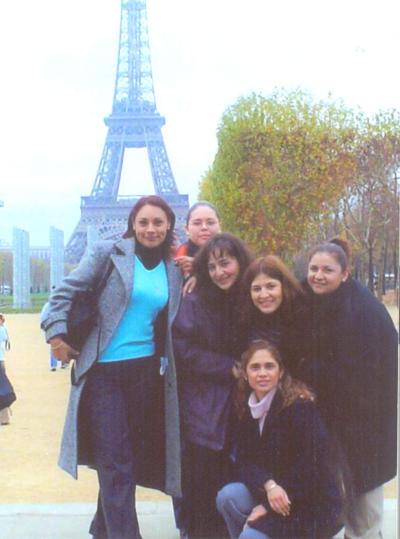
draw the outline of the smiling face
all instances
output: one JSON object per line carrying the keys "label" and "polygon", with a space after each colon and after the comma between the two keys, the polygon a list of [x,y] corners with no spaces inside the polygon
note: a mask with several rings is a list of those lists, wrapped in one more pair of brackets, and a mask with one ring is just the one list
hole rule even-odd
{"label": "smiling face", "polygon": [[309,263],[307,279],[310,286],[314,293],[320,295],[333,293],[337,289],[338,289],[342,282],[346,281],[349,275],[348,271],[343,269],[334,256],[325,252],[317,252],[312,257]]}
{"label": "smiling face", "polygon": [[265,314],[271,314],[279,309],[283,300],[283,292],[282,283],[277,279],[272,278],[262,272],[253,279],[253,280],[250,286],[250,295],[255,307]]}
{"label": "smiling face", "polygon": [[165,212],[160,207],[148,204],[145,204],[138,212],[133,222],[133,229],[135,233],[136,240],[144,246],[150,248],[155,248],[160,246],[166,238],[167,232],[170,226],[170,223]]}
{"label": "smiling face", "polygon": [[210,253],[208,261],[208,270],[211,281],[218,287],[223,290],[229,290],[239,277],[240,269],[239,262],[235,257],[225,253],[217,252],[219,253]]}
{"label": "smiling face", "polygon": [[186,229],[189,239],[197,246],[202,246],[211,238],[220,232],[220,226],[218,218],[214,210],[205,205],[203,206],[199,206],[192,211]]}
{"label": "smiling face", "polygon": [[278,386],[278,384],[283,375],[283,371],[269,350],[265,349],[259,349],[254,352],[246,367],[245,372],[248,383],[250,387],[254,392],[258,400],[261,400],[265,395]]}

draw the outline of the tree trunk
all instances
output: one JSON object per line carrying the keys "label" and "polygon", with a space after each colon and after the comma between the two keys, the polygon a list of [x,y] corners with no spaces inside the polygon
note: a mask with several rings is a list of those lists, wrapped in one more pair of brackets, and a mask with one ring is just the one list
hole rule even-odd
{"label": "tree trunk", "polygon": [[368,252],[368,287],[370,291],[374,294],[375,292],[374,274],[373,255],[373,247],[369,245]]}

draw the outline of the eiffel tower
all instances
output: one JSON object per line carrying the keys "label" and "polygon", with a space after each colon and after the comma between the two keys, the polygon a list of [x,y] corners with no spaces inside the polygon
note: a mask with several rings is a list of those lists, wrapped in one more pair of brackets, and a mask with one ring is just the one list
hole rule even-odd
{"label": "eiffel tower", "polygon": [[160,128],[165,124],[165,119],[157,112],[154,92],[150,54],[146,6],[146,0],[121,0],[120,32],[116,79],[112,109],[112,113],[104,120],[108,130],[102,155],[90,196],[81,196],[81,217],[66,246],[65,259],[71,263],[77,263],[85,251],[88,235],[92,230],[99,239],[117,239],[126,228],[127,217],[132,206],[142,195],[118,196],[119,187],[126,148],[146,148],[153,182],[156,194],[164,198],[172,207],[176,215],[178,235],[182,234],[184,222],[188,207],[188,195],[179,194],[170,165]]}

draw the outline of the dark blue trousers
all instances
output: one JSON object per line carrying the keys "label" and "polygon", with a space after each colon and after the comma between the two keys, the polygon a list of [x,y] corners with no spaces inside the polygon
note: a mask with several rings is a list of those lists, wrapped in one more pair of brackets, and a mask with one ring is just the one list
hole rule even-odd
{"label": "dark blue trousers", "polygon": [[99,486],[98,507],[90,528],[90,533],[97,539],[140,539],[140,534],[135,505],[135,491],[138,478],[146,460],[146,443],[147,434],[154,426],[154,417],[163,410],[160,406],[160,379],[158,361],[153,357],[95,364],[89,374],[82,398],[82,406],[89,432],[85,433],[88,437],[96,470],[98,475]]}

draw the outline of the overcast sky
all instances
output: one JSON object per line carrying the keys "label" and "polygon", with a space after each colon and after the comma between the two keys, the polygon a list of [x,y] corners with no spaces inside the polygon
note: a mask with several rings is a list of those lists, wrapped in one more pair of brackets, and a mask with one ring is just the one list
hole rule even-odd
{"label": "overcast sky", "polygon": [[[300,87],[323,99],[330,94],[353,108],[361,107],[370,116],[380,109],[400,108],[400,34],[399,30],[400,4],[399,0],[337,0],[329,2],[322,0],[147,0],[150,43],[157,109],[167,120],[162,133],[180,193],[189,193],[191,202],[195,202],[199,180],[212,162],[216,151],[216,130],[224,110],[241,96],[255,91],[268,95],[276,87]],[[0,239],[11,241],[13,226],[29,230],[31,245],[47,245],[50,224],[64,230],[66,243],[80,217],[80,196],[89,194],[96,174],[107,131],[102,119],[111,112],[117,58],[120,12],[120,0],[21,0],[10,2],[2,0],[0,4],[0,70],[2,77],[0,88],[0,198],[5,204],[0,210]],[[131,150],[124,168],[120,194],[140,194],[152,190],[149,168],[143,166],[143,154]]]}

